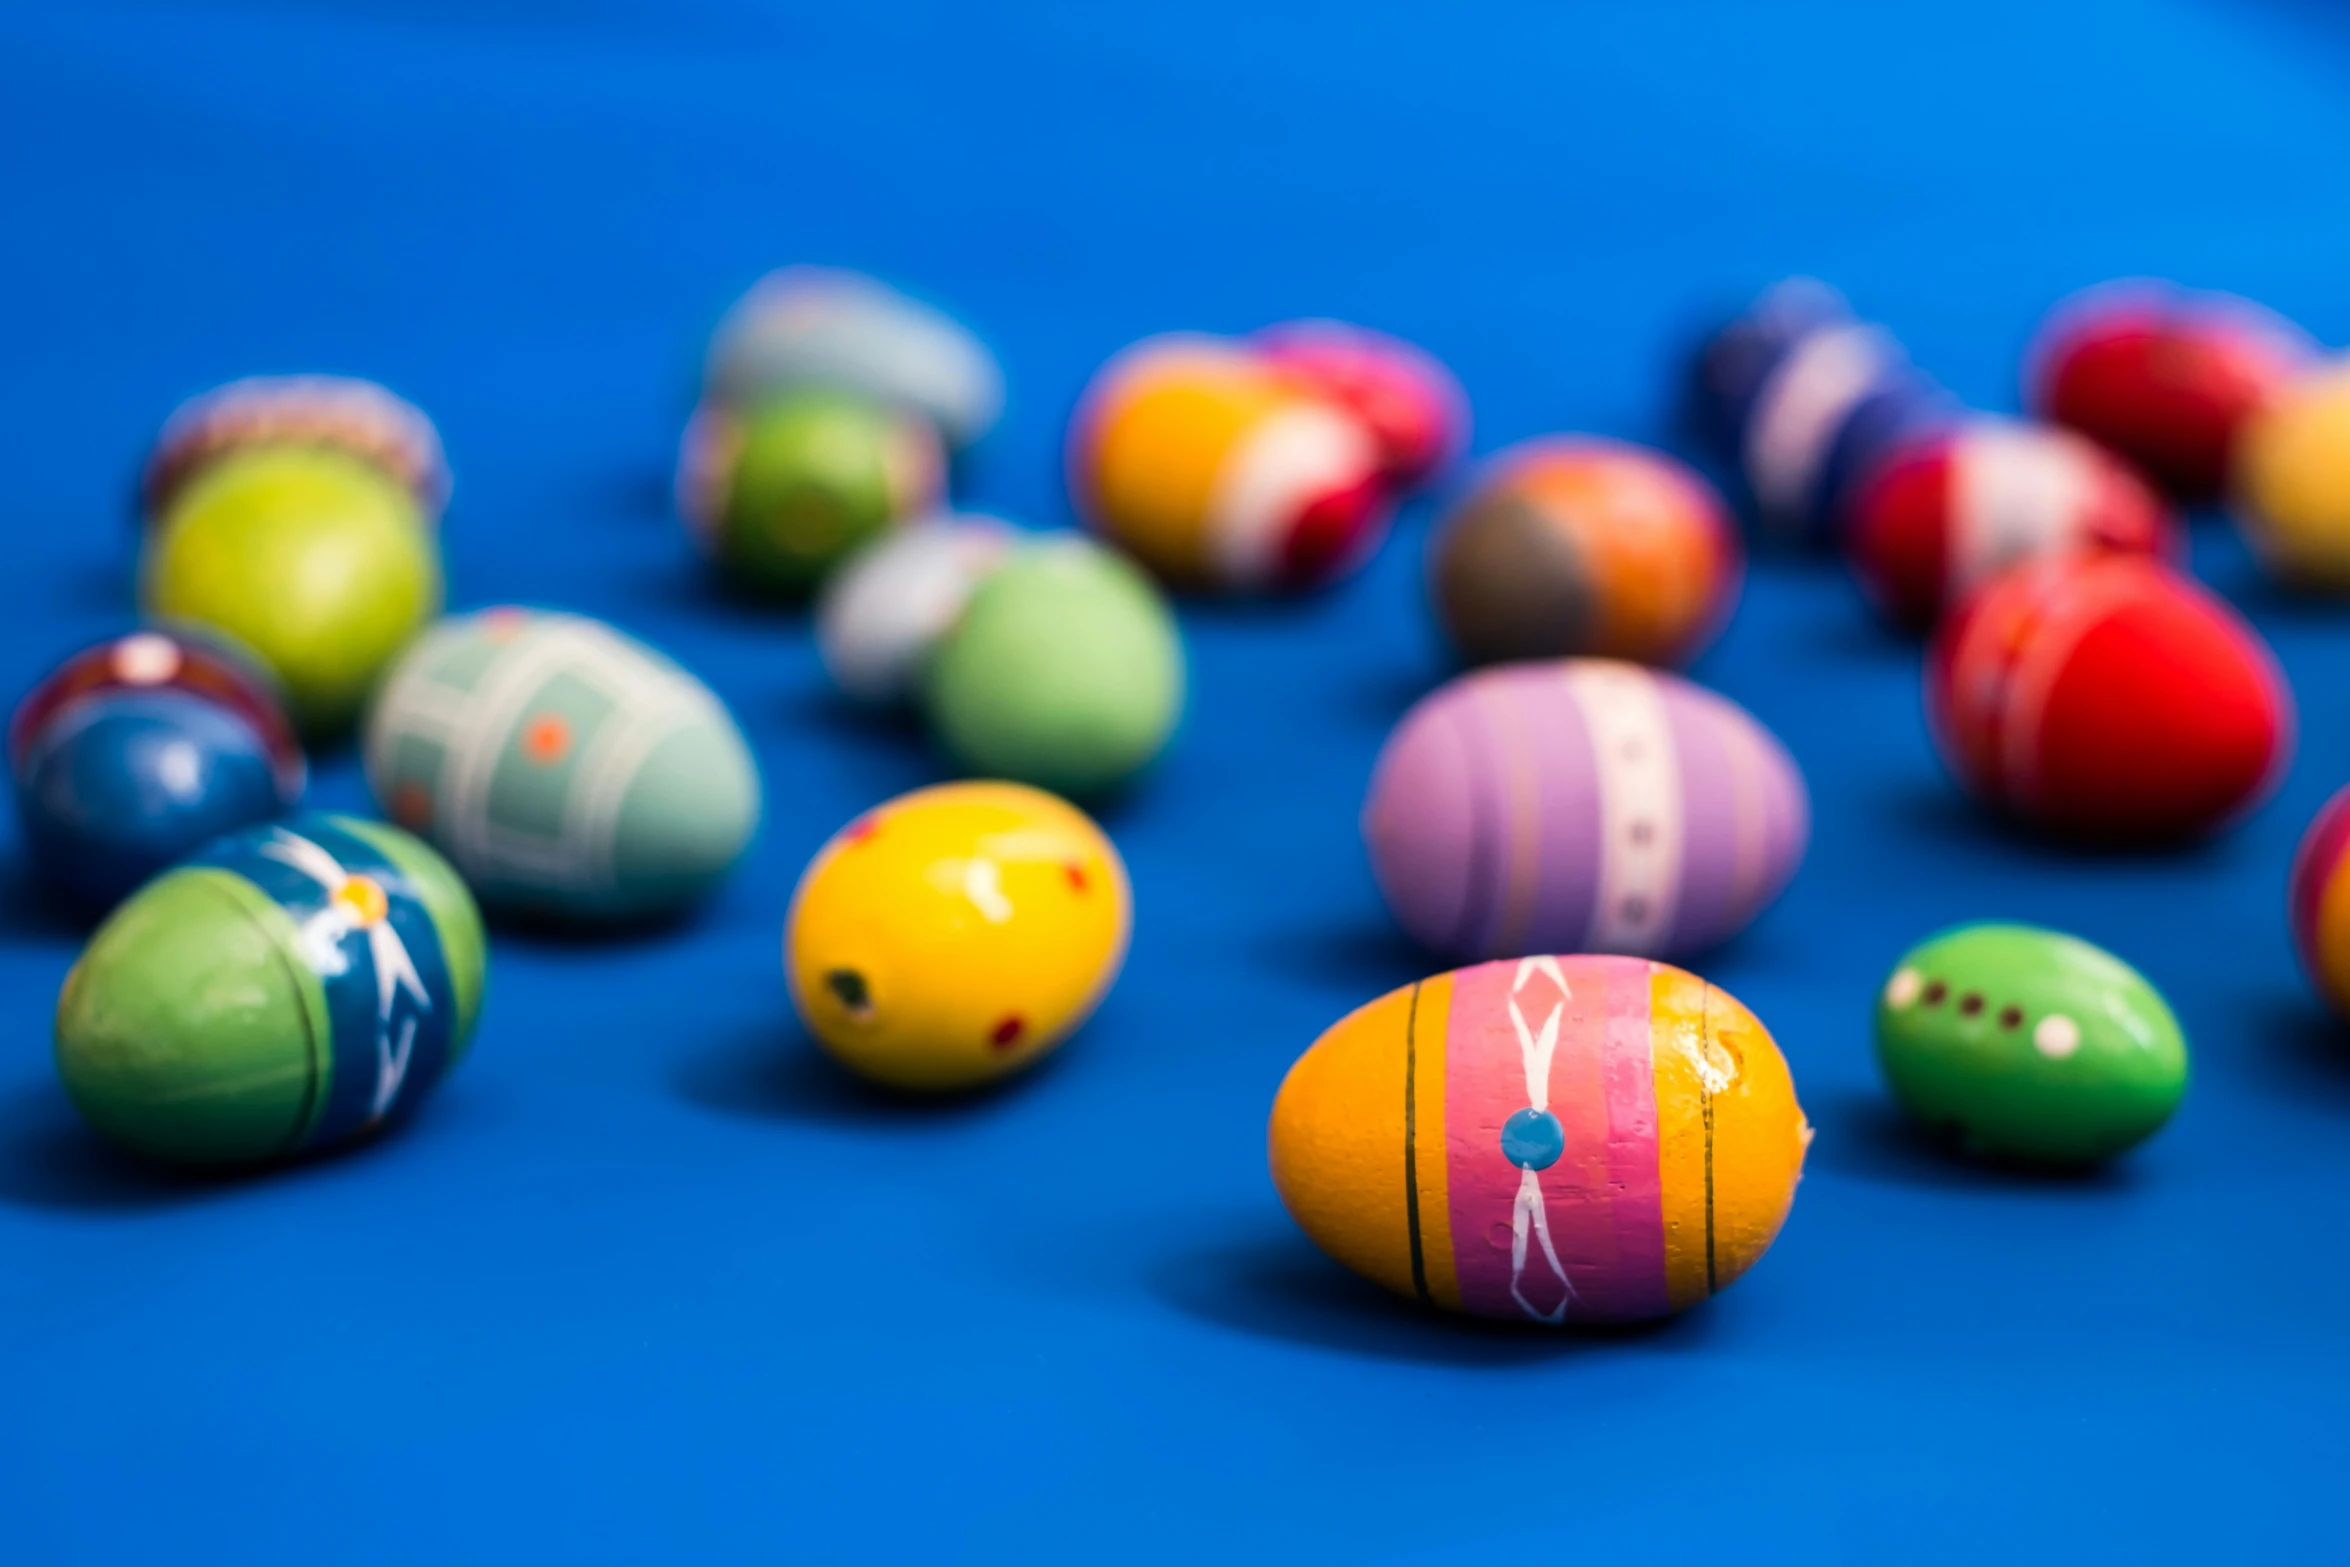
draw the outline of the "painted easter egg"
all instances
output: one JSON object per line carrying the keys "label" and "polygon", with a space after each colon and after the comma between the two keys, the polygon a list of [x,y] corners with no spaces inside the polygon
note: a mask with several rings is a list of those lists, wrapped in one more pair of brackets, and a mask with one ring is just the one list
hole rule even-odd
{"label": "painted easter egg", "polygon": [[1909,362],[1905,351],[1885,329],[1857,318],[1839,293],[1814,279],[1794,277],[1772,287],[1707,342],[1693,365],[1689,399],[1698,432],[1740,482],[1763,532],[1788,542],[1818,544],[1840,538],[1851,494],[1876,463],[1906,440],[1950,416],[1951,400]]}
{"label": "painted easter egg", "polygon": [[1470,425],[1468,398],[1450,371],[1428,352],[1390,335],[1341,321],[1309,319],[1280,323],[1257,331],[1250,340],[1269,362],[1324,397],[1351,410],[1371,432],[1378,445],[1388,483],[1399,490],[1415,489],[1436,477],[1466,451]]}
{"label": "painted easter egg", "polygon": [[1744,554],[1724,507],[1706,481],[1666,454],[1593,437],[1547,437],[1519,444],[1492,460],[1481,480],[1448,515],[1431,551],[1430,573],[1434,602],[1453,643],[1470,662],[1584,655],[1670,665],[1684,663],[1713,638],[1727,618],[1743,578]]}
{"label": "painted easter egg", "polygon": [[1459,969],[1386,994],[1332,1026],[1290,1070],[1275,1100],[1268,1139],[1273,1181],[1294,1220],[1331,1257],[1402,1295],[1472,1315],[1560,1326],[1656,1319],[1704,1300],[1743,1276],[1775,1240],[1791,1205],[1810,1134],[1785,1061],[1767,1030],[1737,1000],[1690,973],[1648,960],[1616,956],[1538,956]]}
{"label": "painted easter egg", "polygon": [[261,736],[275,771],[288,789],[300,790],[306,766],[280,694],[265,668],[229,647],[182,631],[145,628],[92,645],[63,661],[21,700],[9,722],[8,747],[12,765],[21,767],[32,740],[65,710],[91,697],[171,691],[228,708]]}
{"label": "painted easter egg", "polygon": [[1341,576],[1367,558],[1385,532],[1393,505],[1378,443],[1356,414],[1302,386],[1241,344],[1193,333],[1146,338],[1112,358],[1088,385],[1071,426],[1066,452],[1073,506],[1090,527],[1178,587],[1238,591],[1313,586]]}
{"label": "painted easter egg", "polygon": [[740,859],[759,821],[760,785],[754,762],[730,714],[704,685],[673,662],[601,622],[575,615],[506,607],[446,619],[419,638],[388,678],[366,726],[365,763],[370,786],[385,813],[442,849],[484,903],[496,908],[587,920],[625,920],[674,912],[711,892]]}
{"label": "painted easter egg", "polygon": [[2228,484],[2239,435],[2253,417],[2317,358],[2316,345],[2300,329],[2255,303],[2232,295],[2188,290],[2158,280],[2136,279],[2096,286],[2060,303],[2041,326],[2026,357],[2025,402],[2040,416],[2073,429],[2124,457],[2171,493],[2191,502],[2216,498]]}
{"label": "painted easter egg", "polygon": [[851,556],[827,582],[816,607],[816,643],[821,660],[839,691],[857,701],[880,706],[906,701],[916,695],[933,649],[955,624],[973,593],[1015,547],[1019,533],[994,518],[973,514],[940,516],[885,535]]}
{"label": "painted easter egg", "polygon": [[2129,467],[2087,439],[2054,427],[1986,419],[1965,422],[1908,444],[1879,464],[1861,486],[1849,511],[1848,555],[1865,590],[1890,620],[1914,627],[1930,626],[1946,608],[2009,566],[2043,555],[2104,550],[2168,556],[2176,552],[2176,529],[2166,505]]}
{"label": "painted easter egg", "polygon": [[1966,1151],[2031,1162],[2074,1164],[2101,1161],[2140,1143],[2167,1122],[2184,1092],[2188,1064],[2184,1036],[2163,998],[2138,972],[2099,947],[2057,932],[2020,924],[1966,925],[1931,938],[1902,957],[1880,993],[1874,1022],[1877,1058],[1898,1101],[1922,1124]]}
{"label": "painted easter egg", "polygon": [[371,380],[329,375],[249,376],[186,400],[168,417],[151,450],[141,478],[141,507],[148,521],[160,520],[189,478],[210,462],[236,451],[259,446],[286,445],[326,447],[357,457],[380,469],[412,493],[423,521],[435,520],[448,502],[451,480],[438,431],[422,411]]}
{"label": "painted easter egg", "polygon": [[2234,516],[2264,570],[2277,580],[2297,587],[2335,593],[2350,591],[2350,361],[2342,361],[2290,381],[2245,419],[2235,441]]}
{"label": "painted easter egg", "polygon": [[1176,730],[1184,704],[1187,672],[1176,619],[1152,580],[1122,555],[1077,535],[1041,536],[1016,548],[986,577],[930,658],[922,701],[940,743],[960,765],[977,775],[1011,779],[1077,797],[1097,796],[1128,783],[1161,755]]}
{"label": "painted easter egg", "polygon": [[676,484],[677,507],[699,546],[733,581],[753,591],[792,597],[807,593],[856,550],[936,506],[944,483],[944,455],[933,427],[904,409],[827,391],[800,391],[748,407],[706,402],[696,411],[682,438]]}
{"label": "painted easter egg", "polygon": [[437,540],[424,524],[412,492],[373,463],[327,445],[257,445],[238,449],[203,465],[176,493],[162,520],[145,534],[140,570],[141,604],[151,617],[227,639],[262,660],[285,691],[294,722],[308,736],[337,736],[353,725],[387,664],[439,609],[443,588]]}
{"label": "painted easter egg", "polygon": [[2350,787],[2332,795],[2302,836],[2291,870],[2288,899],[2289,923],[2302,964],[2324,1000],[2339,1016],[2350,1020],[2350,875],[2343,874],[2350,861]]}
{"label": "painted easter egg", "polygon": [[1001,372],[985,345],[955,319],[872,278],[846,270],[800,265],[770,272],[733,307],[714,333],[705,370],[706,394],[715,401],[746,406],[798,391],[837,391],[910,409],[930,423],[951,447],[965,447],[983,436],[996,420],[1004,398]]}
{"label": "painted easter egg", "polygon": [[1094,1011],[1123,964],[1131,916],[1127,876],[1115,848],[1086,815],[1054,796],[1015,783],[967,782],[917,789],[861,816],[826,843],[801,878],[787,921],[785,959],[793,1002],[806,1026],[835,1058],[858,1073],[899,1088],[967,1088],[1021,1069],[1053,1049]]}
{"label": "painted easter egg", "polygon": [[65,1088],[85,1117],[106,1136],[140,1155],[189,1164],[243,1164],[287,1157],[373,1133],[404,1118],[463,1055],[471,1039],[484,984],[485,948],[478,913],[458,878],[440,857],[407,834],[381,824],[313,813],[231,834],[141,889],[99,928],[66,979],[56,1013],[56,1060]]}
{"label": "painted easter egg", "polygon": [[2231,608],[2192,580],[2145,555],[2092,554],[2031,561],[2000,575],[1946,618],[1927,662],[1926,691],[1930,722],[1951,771],[1987,804],[2058,834],[2112,841],[2162,842],[2209,831],[2257,800],[2278,775],[2291,750],[2292,698],[2264,642]]}
{"label": "painted easter egg", "polygon": [[228,831],[279,815],[295,806],[305,785],[306,764],[277,695],[259,670],[225,651],[185,636],[147,629],[107,641],[67,659],[20,702],[9,724],[8,749],[22,828],[32,863],[46,885],[83,909],[105,909],[151,876]]}
{"label": "painted easter egg", "polygon": [[1656,956],[1692,953],[1734,935],[1779,893],[1800,862],[1809,826],[1802,775],[1773,735],[1736,704],[1676,676],[1610,660],[1571,659],[1501,666],[1460,677],[1420,701],[1400,722],[1379,757],[1362,821],[1374,871],[1396,920],[1421,944],[1446,955],[1478,958],[1570,949]]}

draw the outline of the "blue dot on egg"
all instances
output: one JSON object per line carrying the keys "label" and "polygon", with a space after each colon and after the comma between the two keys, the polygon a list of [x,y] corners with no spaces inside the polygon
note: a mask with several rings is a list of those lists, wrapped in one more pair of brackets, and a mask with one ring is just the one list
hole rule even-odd
{"label": "blue dot on egg", "polygon": [[1550,1112],[1529,1107],[1516,1112],[1506,1121],[1501,1134],[1502,1151],[1509,1162],[1522,1169],[1543,1170],[1556,1162],[1564,1151],[1564,1133],[1560,1121]]}

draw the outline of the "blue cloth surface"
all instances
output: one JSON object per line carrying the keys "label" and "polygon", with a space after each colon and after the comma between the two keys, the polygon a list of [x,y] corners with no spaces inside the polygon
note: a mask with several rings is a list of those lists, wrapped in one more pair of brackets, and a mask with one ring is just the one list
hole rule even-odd
{"label": "blue cloth surface", "polygon": [[[844,1081],[795,1027],[779,973],[782,912],[800,865],[857,810],[942,773],[918,732],[845,714],[826,692],[804,617],[755,611],[712,591],[667,504],[667,471],[708,325],[768,265],[803,259],[866,267],[955,308],[1001,353],[1009,414],[960,475],[965,500],[1039,525],[1064,524],[1060,426],[1089,369],[1142,333],[1330,313],[1400,332],[1444,356],[1473,395],[1479,452],[1552,429],[1662,439],[1679,355],[1706,316],[1793,269],[1833,279],[1962,397],[2006,409],[2030,324],[2071,287],[2134,272],[2239,289],[2350,341],[2350,30],[2315,3],[1601,4],[753,5],[737,0],[12,3],[0,19],[0,444],[8,455],[0,691],[131,618],[130,478],[147,437],[178,397],[243,372],[323,369],[382,378],[440,421],[458,478],[445,535],[454,608],[525,599],[599,614],[677,654],[734,706],[763,765],[769,813],[754,857],[699,920],[640,940],[498,932],[479,1043],[413,1125],[358,1153],[225,1185],[157,1179],[98,1148],[53,1080],[49,1011],[80,934],[37,902],[0,834],[0,1558],[10,1562],[2039,1561],[2336,1558],[2341,1404],[2350,1358],[2350,1053],[2294,971],[2283,890],[2297,833],[2350,766],[2350,613],[2267,591],[2223,523],[2203,521],[2195,562],[2271,636],[2300,698],[2300,754],[2275,800],[2217,842],[2175,855],[2078,856],[2019,841],[1979,818],[1941,776],[1921,724],[1915,647],[1878,628],[1833,562],[1761,561],[1727,636],[1695,669],[1777,729],[1809,777],[1816,842],[1783,902],[1699,969],[1750,1004],[1782,1042],[1819,1137],[1781,1242],[1735,1290],[1654,1331],[1565,1339],[1464,1327],[1392,1301],[1323,1260],[1282,1214],[1265,1172],[1264,1116],[1289,1061],[1351,1007],[1428,969],[1384,917],[1355,822],[1383,733],[1447,668],[1422,600],[1423,502],[1361,577],[1304,603],[1185,606],[1193,703],[1163,770],[1105,817],[1137,887],[1134,956],[1100,1015],[1047,1069],[977,1102],[906,1106]],[[1868,1054],[1870,1001],[1896,953],[1943,924],[1979,916],[2050,922],[2113,948],[2166,990],[2193,1041],[2194,1079],[2174,1126],[2105,1175],[2055,1183],[1977,1172],[1921,1151],[1889,1112]],[[364,805],[348,753],[321,764],[311,804]]]}

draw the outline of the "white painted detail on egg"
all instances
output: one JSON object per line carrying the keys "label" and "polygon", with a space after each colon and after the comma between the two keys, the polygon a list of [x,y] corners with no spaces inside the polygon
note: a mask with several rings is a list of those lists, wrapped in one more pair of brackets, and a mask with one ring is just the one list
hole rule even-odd
{"label": "white painted detail on egg", "polygon": [[2077,1050],[2081,1041],[2079,1028],[2076,1022],[2064,1014],[2051,1014],[2040,1021],[2033,1031],[2033,1045],[2044,1056],[2053,1060],[2064,1060]]}
{"label": "white painted detail on egg", "polygon": [[114,674],[127,684],[144,686],[164,684],[178,673],[182,662],[179,648],[166,637],[153,633],[136,633],[121,640],[113,650],[112,663]]}
{"label": "white painted detail on egg", "polygon": [[1600,807],[1600,850],[1598,883],[1586,947],[1595,952],[1652,955],[1661,949],[1676,912],[1684,833],[1677,755],[1657,682],[1648,672],[1630,664],[1594,660],[1577,662],[1565,672],[1586,724],[1594,755]]}
{"label": "white painted detail on egg", "polygon": [[1897,352],[1882,329],[1861,322],[1815,331],[1794,347],[1771,375],[1750,413],[1744,447],[1744,471],[1760,508],[1771,518],[1784,522],[1798,520],[1846,413],[1875,385]]}
{"label": "white painted detail on egg", "polygon": [[2082,452],[2070,438],[2027,426],[1987,421],[1971,428],[1953,444],[1951,476],[1951,508],[1947,541],[1947,571],[1952,595],[1962,594],[2009,565],[2056,548],[2076,532],[2088,506],[2093,477]]}
{"label": "white painted detail on egg", "polygon": [[1377,456],[1369,435],[1354,418],[1319,403],[1302,402],[1269,415],[1244,436],[1226,461],[1209,502],[1208,549],[1220,579],[1241,588],[1266,585],[1278,575],[1290,533],[1300,510],[1319,496],[1356,485],[1376,470]]}

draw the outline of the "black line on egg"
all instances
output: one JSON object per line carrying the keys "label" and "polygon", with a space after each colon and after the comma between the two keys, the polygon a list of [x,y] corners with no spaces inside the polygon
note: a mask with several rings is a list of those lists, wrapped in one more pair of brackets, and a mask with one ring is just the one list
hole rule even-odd
{"label": "black line on egg", "polygon": [[1433,1304],[1426,1281],[1416,1162],[1416,1020],[1423,982],[1415,982],[1407,1015],[1404,1108],[1404,1169],[1407,1205],[1407,1232],[1412,1278],[1416,1294],[1422,1302]]}

